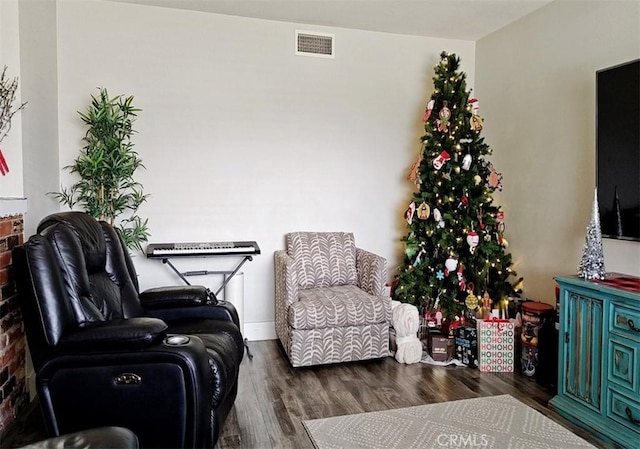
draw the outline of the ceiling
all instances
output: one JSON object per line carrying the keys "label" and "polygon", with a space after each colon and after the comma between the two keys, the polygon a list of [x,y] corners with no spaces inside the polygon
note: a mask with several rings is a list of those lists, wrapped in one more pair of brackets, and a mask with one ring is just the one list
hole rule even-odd
{"label": "ceiling", "polygon": [[550,0],[345,0],[159,0],[112,0],[114,1],[255,18],[306,24],[431,37],[475,41],[529,14],[550,2]]}

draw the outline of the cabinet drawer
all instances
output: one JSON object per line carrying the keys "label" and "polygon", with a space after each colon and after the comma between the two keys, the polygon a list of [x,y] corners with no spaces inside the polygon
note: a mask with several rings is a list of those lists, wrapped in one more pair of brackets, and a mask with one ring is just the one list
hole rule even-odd
{"label": "cabinet drawer", "polygon": [[635,310],[622,304],[613,301],[610,317],[610,331],[633,339],[640,342],[640,310]]}
{"label": "cabinet drawer", "polygon": [[634,431],[640,436],[640,401],[637,394],[635,396],[635,400],[620,393],[612,388],[608,388],[607,409],[607,416]]}
{"label": "cabinet drawer", "polygon": [[631,394],[635,391],[640,391],[639,385],[640,367],[640,346],[637,341],[621,337],[615,334],[610,334],[610,338],[608,344],[608,360],[605,362],[608,370],[607,376],[609,381],[629,390]]}

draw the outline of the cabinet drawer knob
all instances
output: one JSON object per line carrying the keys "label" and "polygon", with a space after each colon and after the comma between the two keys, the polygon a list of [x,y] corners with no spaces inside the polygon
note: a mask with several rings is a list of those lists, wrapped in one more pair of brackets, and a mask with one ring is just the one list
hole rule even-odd
{"label": "cabinet drawer knob", "polygon": [[632,319],[628,319],[627,323],[629,327],[632,331],[640,333],[640,328],[636,328],[633,320]]}
{"label": "cabinet drawer knob", "polygon": [[628,418],[632,423],[636,424],[640,424],[640,420],[634,419],[633,416],[632,411],[629,407],[625,407],[625,412]]}

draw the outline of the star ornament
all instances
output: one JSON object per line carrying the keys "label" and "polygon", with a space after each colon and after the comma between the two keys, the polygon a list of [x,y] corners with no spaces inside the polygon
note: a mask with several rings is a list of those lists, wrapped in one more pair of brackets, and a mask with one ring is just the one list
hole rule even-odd
{"label": "star ornament", "polygon": [[442,270],[438,270],[438,272],[436,274],[437,279],[441,281],[445,278],[444,273]]}

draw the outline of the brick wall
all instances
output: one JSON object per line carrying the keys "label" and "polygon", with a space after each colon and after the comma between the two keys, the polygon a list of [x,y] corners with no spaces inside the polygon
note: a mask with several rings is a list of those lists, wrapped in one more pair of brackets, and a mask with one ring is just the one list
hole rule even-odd
{"label": "brick wall", "polygon": [[25,350],[26,342],[21,314],[18,304],[11,263],[11,249],[15,246],[24,242],[23,231],[24,227],[22,215],[0,217],[0,437],[4,434],[14,421],[18,413],[28,404],[29,400],[25,379]]}

